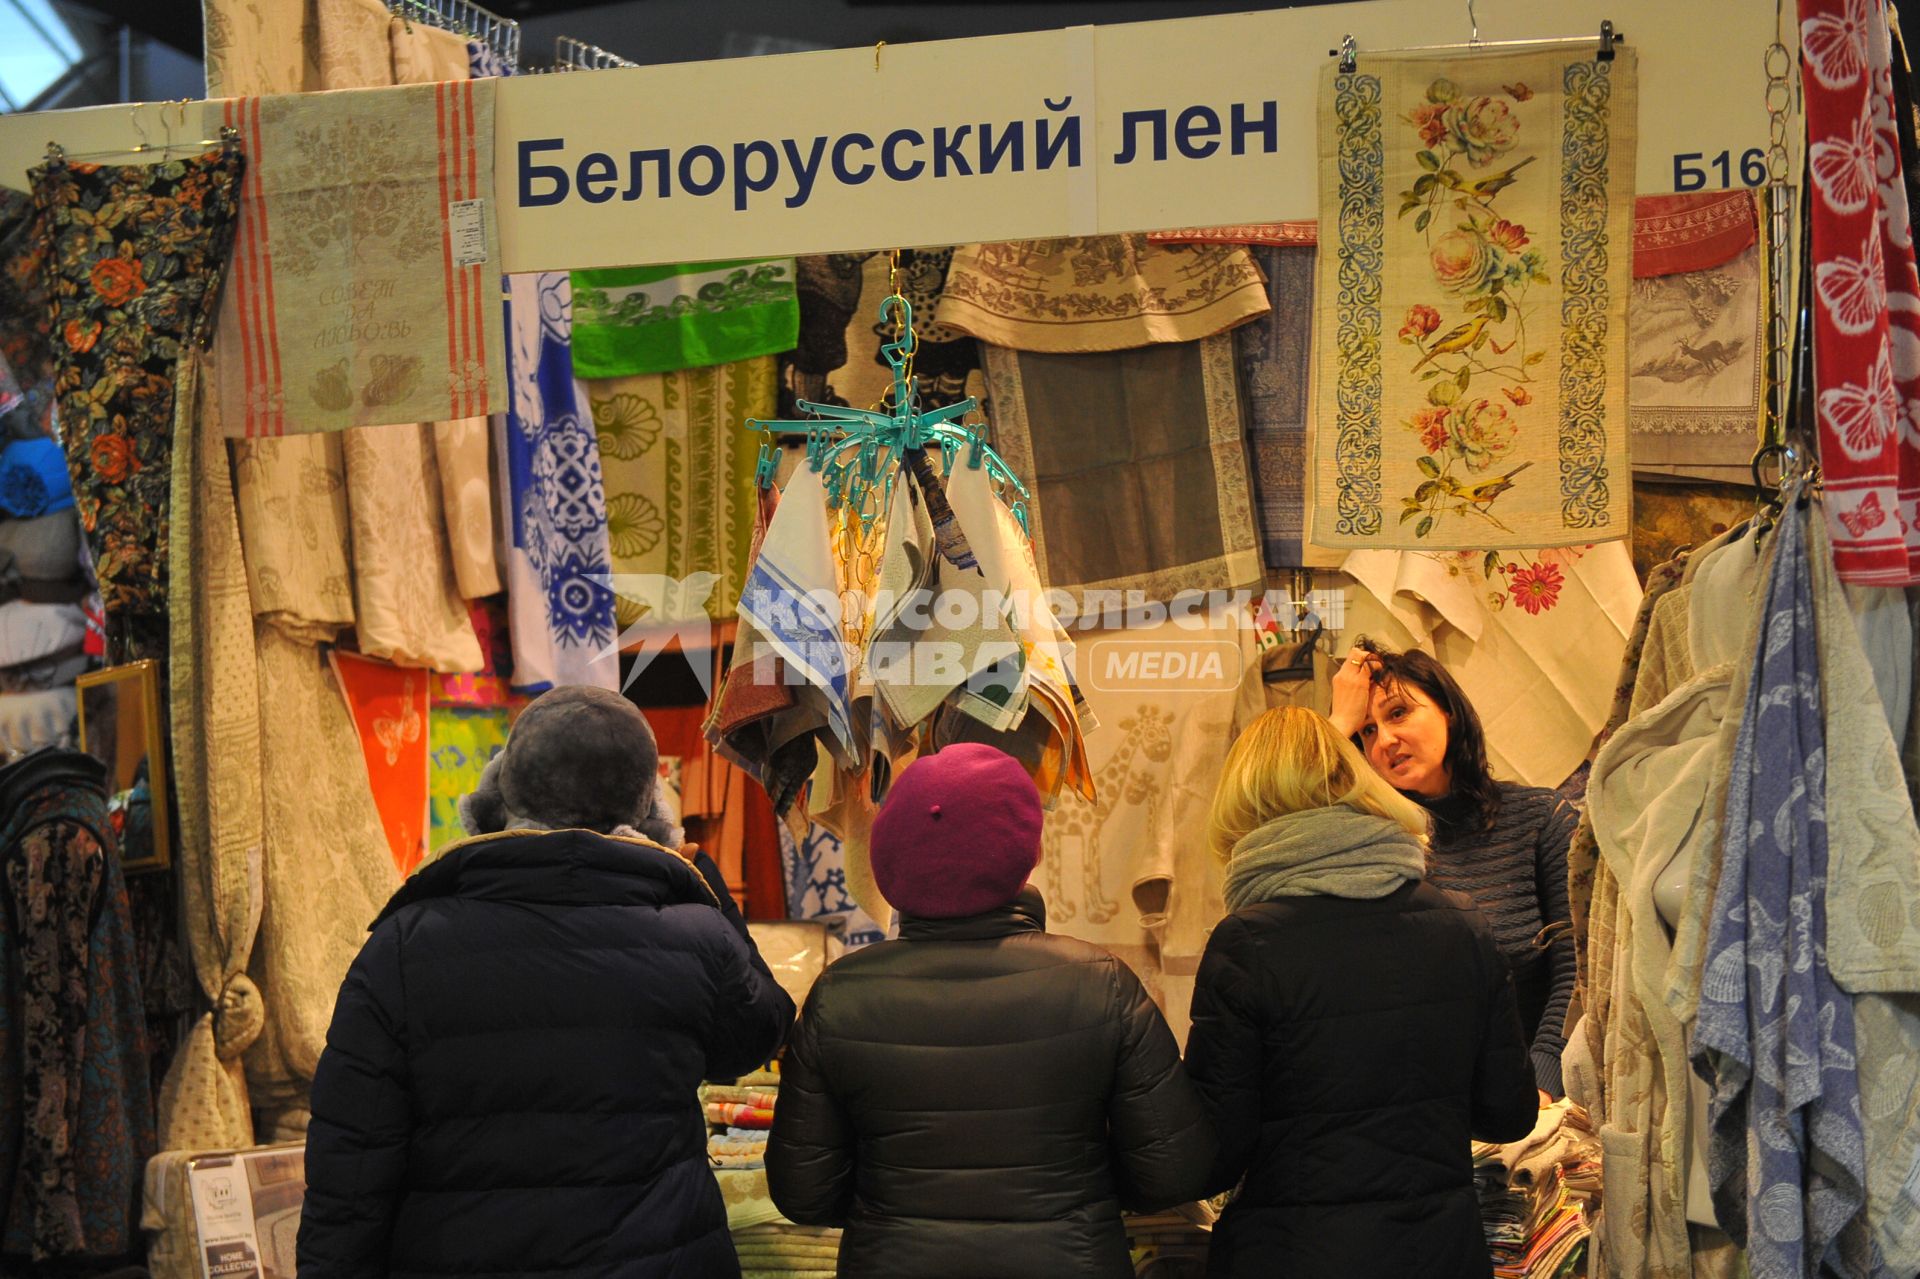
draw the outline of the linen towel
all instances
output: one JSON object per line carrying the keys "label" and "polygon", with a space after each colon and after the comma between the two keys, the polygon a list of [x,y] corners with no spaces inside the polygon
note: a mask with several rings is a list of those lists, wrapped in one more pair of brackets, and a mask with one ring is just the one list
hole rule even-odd
{"label": "linen towel", "polygon": [[585,270],[571,273],[576,306],[574,339],[576,371],[583,379],[616,378],[702,368],[779,354],[795,347],[800,320],[793,258]]}
{"label": "linen towel", "polygon": [[1843,582],[1899,587],[1920,579],[1920,444],[1904,407],[1920,398],[1920,297],[1893,81],[1890,36],[1884,7],[1859,0],[1799,0],[1809,164],[1814,195],[1810,212],[1813,277],[1814,362],[1819,450],[1835,561]]}
{"label": "linen towel", "polygon": [[1834,983],[1827,960],[1829,859],[1822,694],[1809,559],[1802,515],[1790,506],[1774,535],[1778,540],[1765,588],[1765,625],[1734,750],[1728,788],[1719,887],[1714,897],[1691,1052],[1695,1070],[1712,1084],[1708,1164],[1716,1215],[1733,1240],[1745,1248],[1755,1279],[1780,1279],[1824,1273],[1874,1275],[1865,1190],[1866,1164],[1853,1000]]}
{"label": "linen towel", "polygon": [[966,245],[956,251],[941,300],[942,321],[991,344],[1025,351],[1059,353],[1113,351],[1153,344],[1190,342],[1217,335],[1267,312],[1269,304],[1260,271],[1246,247],[1224,244],[1157,245],[1141,234]]}
{"label": "linen towel", "polygon": [[1135,350],[1073,356],[1024,353],[991,345],[986,352],[994,446],[1030,492],[1029,519],[1036,564],[1047,587],[1076,596],[1081,608],[1099,611],[1097,592],[1141,592],[1147,600],[1163,602],[1184,591],[1232,590],[1262,581],[1232,338],[1221,336],[1190,343],[1163,343]]}
{"label": "linen towel", "polygon": [[404,880],[419,865],[426,851],[429,801],[429,756],[428,721],[432,675],[429,671],[399,666],[335,649],[328,657],[357,732],[369,782],[398,875]]}
{"label": "linen towel", "polygon": [[230,100],[223,107],[225,123],[241,130],[249,160],[232,278],[222,300],[220,326],[241,333],[243,357],[222,361],[219,369],[222,422],[232,435],[273,436],[367,425],[454,420],[485,415],[505,402],[501,320],[494,292],[499,250],[492,201],[493,84],[484,80],[414,86],[386,93],[283,94]]}
{"label": "linen towel", "polygon": [[586,399],[574,377],[570,358],[571,296],[566,273],[510,276],[507,304],[511,393],[507,412],[493,418],[514,660],[513,687],[531,694],[562,683],[614,688],[619,678],[613,596],[607,582],[610,566],[606,503],[599,452]]}
{"label": "linen towel", "polygon": [[756,506],[755,474],[759,437],[742,428],[747,418],[771,419],[777,411],[777,369],[770,355],[711,368],[584,382],[597,436],[608,507],[608,536],[615,579],[616,614],[623,627],[642,618],[664,625],[695,619],[728,620],[736,616],[754,537]]}

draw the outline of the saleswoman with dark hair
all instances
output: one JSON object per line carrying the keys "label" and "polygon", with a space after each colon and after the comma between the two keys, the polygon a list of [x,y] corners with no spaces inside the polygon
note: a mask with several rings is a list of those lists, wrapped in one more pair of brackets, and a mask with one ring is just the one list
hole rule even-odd
{"label": "saleswoman with dark hair", "polygon": [[1479,717],[1459,685],[1435,659],[1419,650],[1399,654],[1361,641],[1333,679],[1331,721],[1360,748],[1372,766],[1396,788],[1425,807],[1434,818],[1429,879],[1436,886],[1468,895],[1486,916],[1512,968],[1523,1026],[1529,1037],[1536,1084],[1547,1101],[1562,1096],[1560,1056],[1565,1043],[1564,1020],[1575,982],[1566,857],[1577,817],[1553,790],[1494,780],[1488,769],[1484,734]]}

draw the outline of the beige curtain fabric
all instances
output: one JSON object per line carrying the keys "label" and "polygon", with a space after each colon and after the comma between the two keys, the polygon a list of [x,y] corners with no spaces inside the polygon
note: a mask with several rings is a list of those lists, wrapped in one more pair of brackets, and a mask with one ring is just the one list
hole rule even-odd
{"label": "beige curtain fabric", "polygon": [[212,410],[198,354],[190,350],[180,365],[172,485],[174,553],[195,571],[176,575],[169,587],[172,755],[177,794],[177,865],[185,903],[183,918],[195,973],[214,1010],[198,1018],[166,1075],[159,1096],[160,1149],[244,1148],[253,1144],[253,1126],[240,1056],[259,1034],[265,1016],[260,993],[246,974],[262,907],[262,800],[259,755],[260,719],[252,637],[252,617],[223,435],[206,415]]}
{"label": "beige curtain fabric", "polygon": [[406,424],[350,429],[345,440],[348,503],[353,541],[354,579],[360,652],[407,666],[423,667],[447,673],[472,672],[483,669],[483,656],[460,592],[448,536],[431,426]]}
{"label": "beige curtain fabric", "polygon": [[[229,611],[191,610],[193,647],[174,670],[227,710],[252,708],[251,727],[241,719],[180,752],[182,807],[209,811],[210,855],[206,894],[188,876],[188,918],[199,963],[202,937],[238,935],[239,883],[252,877],[258,928],[250,955],[230,947],[224,963],[246,965],[217,996],[222,1011],[196,1029],[169,1084],[167,1146],[221,1148],[244,1143],[210,1138],[220,1125],[238,1133],[230,1070],[220,1059],[243,1049],[248,1099],[264,1123],[260,1135],[298,1136],[305,1128],[306,1099],[340,984],[369,924],[398,882],[351,721],[320,649],[354,624],[355,563],[344,433],[235,440],[232,449],[240,545],[255,619],[233,661],[227,660],[242,635]],[[388,13],[378,0],[209,0],[207,22],[215,48],[210,91],[230,95],[373,87],[392,83]],[[244,434],[245,424],[221,418],[220,372],[258,355],[259,326],[242,324],[229,288],[201,400],[203,437]],[[238,760],[258,771],[230,782],[237,794],[257,785],[257,850],[251,860],[239,856],[244,820],[214,828],[224,769]],[[223,564],[216,526],[193,547],[218,583]],[[265,1002],[258,1036],[246,1043],[247,985]],[[421,490],[430,471],[416,425],[412,482]],[[205,800],[191,794],[201,781],[186,761],[207,758]],[[221,481],[202,475],[197,491],[210,492]],[[405,587],[397,582],[379,593],[383,601]],[[442,522],[436,493],[431,528]]]}
{"label": "beige curtain fabric", "polygon": [[347,505],[344,436],[327,434],[232,442],[232,452],[245,565],[256,616],[281,628],[286,634],[318,643],[331,640],[354,622],[350,524]]}
{"label": "beige curtain fabric", "polygon": [[393,83],[387,39],[389,14],[381,0],[203,0],[208,99],[374,86]]}
{"label": "beige curtain fabric", "polygon": [[460,596],[471,600],[497,594],[504,588],[496,552],[495,506],[490,466],[491,434],[489,419],[482,417],[434,423],[432,434],[450,553]]}
{"label": "beige curtain fabric", "polygon": [[[1049,929],[1114,949],[1134,967],[1184,1042],[1193,977],[1208,934],[1225,912],[1222,868],[1199,838],[1225,756],[1237,733],[1265,708],[1251,628],[1227,624],[1194,629],[1168,622],[1152,629],[1076,632],[1076,677],[1098,726],[1087,733],[1085,746],[1097,800],[1091,803],[1074,793],[1064,794],[1045,822],[1041,862],[1033,877],[1048,903]],[[1171,682],[1142,674],[1140,654],[1159,653],[1163,667],[1177,655],[1202,663],[1210,654],[1221,658],[1218,672]]]}
{"label": "beige curtain fabric", "polygon": [[1166,343],[1128,351],[1070,356],[1024,353],[998,346],[986,348],[993,442],[1011,470],[1027,484],[1032,543],[1042,579],[1049,588],[1077,594],[1085,605],[1089,593],[1138,591],[1159,602],[1182,592],[1257,586],[1262,577],[1232,339],[1223,335],[1191,343]]}
{"label": "beige curtain fabric", "polygon": [[1441,550],[1556,547],[1629,536],[1626,306],[1630,283],[1636,131],[1635,63],[1631,55],[1600,63],[1588,51],[1480,54],[1468,59],[1374,56],[1352,75],[1325,68],[1321,97],[1318,370],[1311,541],[1323,547]]}
{"label": "beige curtain fabric", "polygon": [[360,744],[338,686],[320,650],[263,624],[257,627],[261,721],[260,762],[265,779],[266,904],[250,972],[269,1002],[263,1034],[247,1053],[247,1072],[257,1108],[268,1113],[272,1140],[303,1131],[306,1097],[322,1048],[338,990],[370,924],[400,882],[369,784]]}
{"label": "beige curtain fabric", "polygon": [[1145,234],[1123,235],[967,245],[956,249],[940,304],[940,321],[991,344],[1023,351],[1057,353],[1112,351],[1158,343],[1191,342],[1221,334],[1270,310],[1263,274],[1244,245],[1208,244],[1165,245],[1150,243]]}
{"label": "beige curtain fabric", "polygon": [[388,23],[392,81],[396,84],[415,84],[471,79],[467,41],[460,35],[424,24],[416,24],[394,16]]}

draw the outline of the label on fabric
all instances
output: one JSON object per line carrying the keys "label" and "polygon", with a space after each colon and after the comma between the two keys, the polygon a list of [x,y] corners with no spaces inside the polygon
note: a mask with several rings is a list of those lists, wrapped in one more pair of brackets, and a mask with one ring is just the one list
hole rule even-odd
{"label": "label on fabric", "polygon": [[484,198],[451,202],[448,207],[448,217],[455,268],[462,269],[483,264],[488,261],[484,217]]}

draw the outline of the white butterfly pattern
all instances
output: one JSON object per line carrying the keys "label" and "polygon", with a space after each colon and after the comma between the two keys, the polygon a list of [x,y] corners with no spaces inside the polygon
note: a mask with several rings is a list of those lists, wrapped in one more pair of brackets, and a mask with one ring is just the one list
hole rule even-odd
{"label": "white butterfly pattern", "polygon": [[1865,242],[1863,257],[1856,259],[1837,255],[1832,261],[1819,264],[1816,270],[1816,289],[1836,328],[1847,336],[1869,333],[1882,321],[1888,307],[1884,253],[1879,236],[1870,234]]}
{"label": "white butterfly pattern", "polygon": [[1864,210],[1879,184],[1876,155],[1876,135],[1864,119],[1855,122],[1851,139],[1843,141],[1823,141],[1814,144],[1811,150],[1810,163],[1818,190],[1824,203],[1838,214],[1853,214]]}
{"label": "white butterfly pattern", "polygon": [[1868,34],[1870,0],[1848,0],[1844,14],[1838,17],[1824,14],[1815,16],[1802,24],[1802,45],[1807,67],[1818,81],[1828,89],[1838,90],[1852,87],[1868,68],[1870,56]]}
{"label": "white butterfly pattern", "polygon": [[1852,460],[1864,462],[1879,457],[1902,416],[1903,401],[1894,383],[1887,343],[1883,340],[1866,387],[1848,383],[1821,391],[1819,397],[1819,411],[1832,435]]}
{"label": "white butterfly pattern", "polygon": [[372,723],[375,735],[385,751],[388,767],[397,766],[401,750],[405,746],[419,741],[424,724],[416,705],[414,675],[405,677],[402,694],[403,708],[398,717],[377,716]]}

